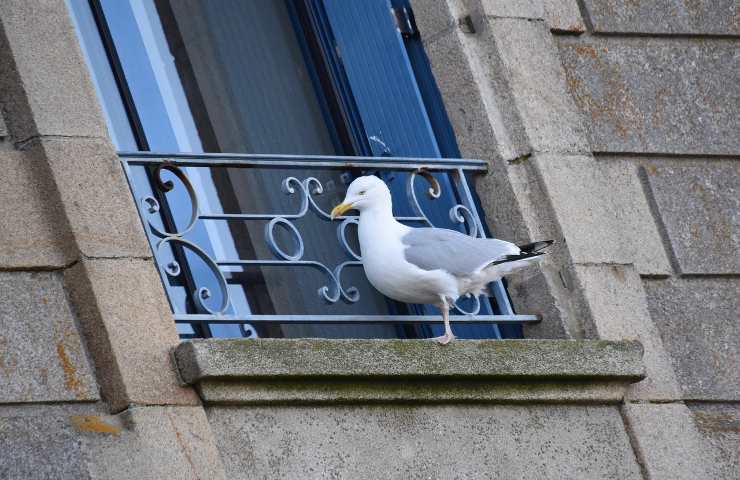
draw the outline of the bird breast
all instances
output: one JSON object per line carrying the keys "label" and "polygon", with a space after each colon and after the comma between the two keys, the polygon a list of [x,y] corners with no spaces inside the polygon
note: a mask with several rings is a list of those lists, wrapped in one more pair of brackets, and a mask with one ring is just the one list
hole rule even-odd
{"label": "bird breast", "polygon": [[361,218],[359,228],[359,238],[363,265],[367,278],[373,286],[384,295],[395,300],[408,303],[431,304],[438,304],[441,295],[454,298],[458,297],[457,280],[452,275],[441,270],[425,271],[406,261],[404,251],[406,247],[400,240],[409,228],[397,223],[390,228],[387,223],[381,228],[375,228],[372,221]]}

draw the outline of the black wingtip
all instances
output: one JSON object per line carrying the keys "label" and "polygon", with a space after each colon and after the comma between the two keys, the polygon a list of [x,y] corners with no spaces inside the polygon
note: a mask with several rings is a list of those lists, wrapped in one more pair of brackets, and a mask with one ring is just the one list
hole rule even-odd
{"label": "black wingtip", "polygon": [[548,240],[544,241],[539,241],[527,244],[522,245],[518,245],[518,247],[522,253],[532,253],[539,252],[545,248],[553,244],[555,240]]}
{"label": "black wingtip", "polygon": [[496,261],[490,263],[490,265],[498,265],[504,263],[514,262],[544,255],[546,252],[523,252],[517,255],[508,255],[503,257]]}

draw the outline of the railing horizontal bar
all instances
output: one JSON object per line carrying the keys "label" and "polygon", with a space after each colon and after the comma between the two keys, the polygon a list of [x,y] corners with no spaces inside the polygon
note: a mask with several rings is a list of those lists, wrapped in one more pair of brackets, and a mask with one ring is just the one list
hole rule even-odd
{"label": "railing horizontal bar", "polygon": [[[285,218],[289,219],[294,218],[302,218],[297,215],[289,214],[223,214],[207,213],[198,215],[198,220],[223,220],[227,221],[234,220],[270,220],[277,217]],[[412,216],[410,217],[394,217],[400,222],[406,221],[410,222],[414,221],[419,222],[424,222],[428,221],[424,217],[416,216]],[[358,216],[349,216],[340,216],[335,218],[335,221],[338,221]]]}
{"label": "railing horizontal bar", "polygon": [[286,155],[240,154],[181,154],[149,152],[119,152],[119,157],[131,165],[158,164],[166,161],[172,164],[185,167],[239,167],[270,166],[293,169],[311,167],[338,168],[336,167],[406,170],[412,171],[421,168],[437,171],[460,169],[474,171],[487,171],[486,161],[471,159],[383,157],[312,156]]}
{"label": "railing horizontal bar", "polygon": [[[210,315],[184,314],[175,314],[175,321],[182,323],[216,323],[233,324],[263,322],[282,323],[332,323],[336,324],[351,323],[441,323],[441,316],[419,315],[249,315],[236,317],[230,316],[217,317]],[[534,315],[483,315],[473,316],[451,315],[449,321],[459,323],[534,323],[539,322],[540,318]]]}
{"label": "railing horizontal bar", "polygon": [[[269,259],[233,260],[226,259],[219,261],[215,261],[215,264],[219,266],[234,266],[251,265],[272,266],[295,265],[303,265],[314,266],[326,269],[328,271],[330,269],[318,261],[312,260],[291,260]],[[355,264],[359,265],[360,261],[353,261],[347,260]]]}

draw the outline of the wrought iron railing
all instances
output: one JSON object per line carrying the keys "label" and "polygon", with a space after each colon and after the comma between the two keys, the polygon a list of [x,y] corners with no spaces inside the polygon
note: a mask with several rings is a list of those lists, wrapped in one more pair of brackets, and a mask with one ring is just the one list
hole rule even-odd
{"label": "wrought iron railing", "polygon": [[[295,222],[313,216],[311,221],[331,222],[327,207],[318,202],[326,188],[319,179],[309,173],[320,171],[342,172],[346,184],[352,178],[351,173],[368,172],[397,175],[404,183],[394,188],[394,200],[404,199],[411,215],[395,217],[401,222],[435,227],[423,204],[446,197],[447,211],[451,223],[472,236],[484,236],[485,232],[465,174],[485,172],[486,163],[478,160],[414,158],[212,154],[170,154],[139,152],[119,154],[173,310],[176,322],[192,324],[252,324],[257,322],[294,323],[439,323],[439,316],[426,314],[380,315],[359,311],[348,314],[259,314],[232,304],[226,272],[231,268],[282,267],[294,270],[311,269],[322,272],[326,279],[324,284],[316,286],[317,295],[327,304],[357,304],[361,293],[353,286],[343,284],[342,275],[346,268],[362,265],[360,253],[348,238],[348,228],[358,223],[358,217],[347,216],[336,219],[336,241],[347,258],[335,265],[328,265],[316,259],[305,257],[304,239]],[[220,169],[249,169],[246,173],[257,171],[289,172],[265,188],[279,189],[284,195],[295,199],[296,206],[290,211],[278,213],[225,212],[204,207],[198,191],[209,186],[193,185],[192,174],[204,179],[203,172],[213,172]],[[190,235],[205,222],[253,222],[263,222],[263,241],[273,258],[221,258],[198,242],[198,235]],[[467,301],[467,308],[459,304],[451,321],[495,324],[537,322],[537,316],[514,314],[503,284],[495,281],[490,287],[494,302],[485,297]],[[189,271],[188,259],[198,259],[213,278],[209,286],[198,285],[198,278],[175,282]],[[294,248],[287,248],[275,238],[279,228],[289,233]],[[187,213],[187,220],[172,220],[179,213]],[[179,199],[167,198],[170,193],[179,189]],[[212,232],[207,230],[199,237],[212,239]],[[421,200],[419,191],[426,192],[428,198]],[[406,195],[398,197],[401,189]]]}

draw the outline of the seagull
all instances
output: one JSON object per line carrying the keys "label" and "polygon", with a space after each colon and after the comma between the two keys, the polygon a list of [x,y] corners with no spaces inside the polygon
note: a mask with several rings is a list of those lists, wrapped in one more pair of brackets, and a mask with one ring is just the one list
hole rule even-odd
{"label": "seagull", "polygon": [[330,216],[332,220],[351,210],[360,211],[358,233],[363,267],[367,278],[373,287],[386,296],[397,301],[415,304],[433,304],[441,310],[445,331],[444,335],[433,338],[444,346],[455,338],[450,326],[449,311],[459,297],[469,294],[480,295],[489,283],[500,279],[505,275],[527,266],[544,254],[543,249],[552,244],[551,239],[518,246],[505,240],[475,238],[453,230],[432,227],[414,228],[398,222],[393,216],[391,195],[387,185],[376,176],[360,176],[351,183],[343,201],[332,210]]}

